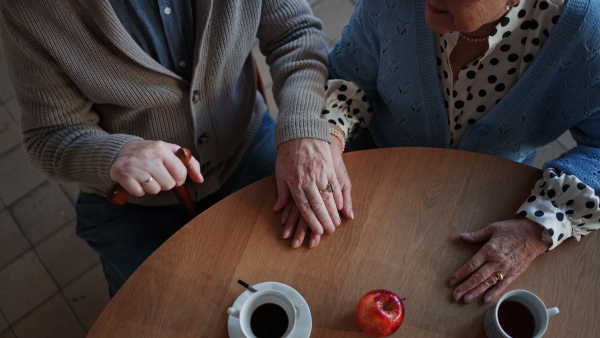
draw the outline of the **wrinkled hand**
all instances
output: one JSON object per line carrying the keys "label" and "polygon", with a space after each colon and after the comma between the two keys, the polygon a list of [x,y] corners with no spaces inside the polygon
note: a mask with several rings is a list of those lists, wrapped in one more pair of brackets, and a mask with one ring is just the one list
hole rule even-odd
{"label": "wrinkled hand", "polygon": [[[283,207],[282,218],[282,223],[285,224],[282,234],[283,238],[289,238],[295,229],[294,237],[291,246],[295,248],[299,247],[303,242],[306,235],[310,233],[309,244],[310,248],[314,247],[319,244],[322,233],[317,233],[311,229],[293,200],[289,202]],[[336,202],[336,208],[341,211],[344,216],[351,219],[354,218],[352,207],[351,194],[351,183],[345,167],[341,153],[342,149],[342,143],[335,137],[329,147],[338,184],[333,184],[340,193],[341,191],[342,199],[341,209]]]}
{"label": "wrinkled hand", "polygon": [[[175,154],[180,146],[160,141],[135,140],[126,144],[119,152],[109,171],[110,179],[119,184],[132,195],[140,197],[146,194],[154,194],[171,189],[184,183],[188,174],[195,182],[203,183],[203,178],[200,172],[200,164],[193,156],[185,166]],[[149,183],[143,184],[151,177],[153,178]]]}
{"label": "wrinkled hand", "polygon": [[[540,225],[525,218],[497,222],[477,231],[470,233],[461,234],[461,238],[470,243],[488,242],[471,259],[450,277],[449,285],[454,286],[459,282],[452,295],[457,302],[462,297],[466,304],[485,292],[484,302],[488,303],[498,297],[529,265],[536,257],[546,251],[550,245],[542,240],[542,229]],[[498,280],[494,273],[499,273],[503,275],[503,280]]]}

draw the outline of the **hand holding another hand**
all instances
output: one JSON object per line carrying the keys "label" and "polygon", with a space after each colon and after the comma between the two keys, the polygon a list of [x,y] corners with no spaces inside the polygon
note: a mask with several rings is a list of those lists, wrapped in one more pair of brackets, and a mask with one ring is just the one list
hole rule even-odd
{"label": "hand holding another hand", "polygon": [[[341,210],[345,217],[353,218],[352,207],[350,195],[350,182],[341,158],[341,144],[337,141],[337,150],[333,150],[325,141],[309,138],[288,140],[279,146],[276,169],[278,192],[278,199],[273,211],[283,210],[282,220],[284,224],[283,237],[288,238],[296,227],[292,247],[299,247],[305,238],[306,234],[310,232],[309,248],[317,245],[321,235],[326,232],[332,233],[341,222],[338,211]],[[333,192],[327,190],[330,183],[333,188]],[[338,168],[339,163],[342,167]]]}
{"label": "hand holding another hand", "polygon": [[119,184],[132,195],[140,197],[146,194],[156,194],[160,192],[169,190],[184,183],[188,174],[195,181],[199,183],[203,182],[199,163],[193,156],[185,166],[175,154],[180,147],[174,144],[158,141],[135,140],[126,144],[119,152],[109,171],[110,179]]}

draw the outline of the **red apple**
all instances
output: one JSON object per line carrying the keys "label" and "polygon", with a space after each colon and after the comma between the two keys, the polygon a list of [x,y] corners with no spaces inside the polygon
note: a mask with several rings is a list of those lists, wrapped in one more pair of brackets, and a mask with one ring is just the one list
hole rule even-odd
{"label": "red apple", "polygon": [[358,302],[355,312],[355,317],[358,324],[363,331],[373,337],[386,337],[394,333],[402,323],[404,318],[405,312],[403,301],[393,292],[386,290],[373,290],[364,295]]}

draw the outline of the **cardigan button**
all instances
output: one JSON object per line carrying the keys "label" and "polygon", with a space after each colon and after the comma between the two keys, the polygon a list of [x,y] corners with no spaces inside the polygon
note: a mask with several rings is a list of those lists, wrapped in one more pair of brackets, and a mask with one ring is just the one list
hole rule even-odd
{"label": "cardigan button", "polygon": [[199,91],[198,90],[194,90],[192,93],[192,99],[193,103],[198,103],[200,99]]}
{"label": "cardigan button", "polygon": [[198,145],[204,144],[203,143],[208,141],[208,137],[207,133],[203,133],[198,137],[197,141]]}

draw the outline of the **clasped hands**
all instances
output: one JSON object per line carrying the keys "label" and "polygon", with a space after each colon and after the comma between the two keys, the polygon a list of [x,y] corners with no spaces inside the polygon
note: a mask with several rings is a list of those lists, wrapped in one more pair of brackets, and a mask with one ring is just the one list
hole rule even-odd
{"label": "clasped hands", "polygon": [[273,210],[282,212],[283,238],[288,238],[293,235],[292,247],[297,248],[302,244],[307,234],[309,235],[309,247],[315,247],[324,233],[333,233],[341,223],[340,212],[343,216],[353,219],[351,195],[351,184],[341,156],[341,142],[332,142],[331,146],[323,140],[311,138],[302,138],[285,141],[279,145],[276,166],[276,174],[278,194],[278,198]]}

